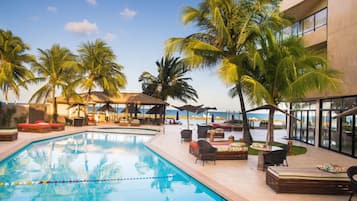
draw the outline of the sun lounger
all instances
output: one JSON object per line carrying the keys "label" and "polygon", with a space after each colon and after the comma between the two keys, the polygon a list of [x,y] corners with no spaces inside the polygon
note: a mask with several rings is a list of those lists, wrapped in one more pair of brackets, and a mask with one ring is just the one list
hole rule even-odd
{"label": "sun lounger", "polygon": [[16,129],[0,129],[0,141],[12,141],[17,139],[18,135],[18,130]]}
{"label": "sun lounger", "polygon": [[128,120],[124,119],[121,119],[119,123],[119,126],[128,126],[129,124]]}
{"label": "sun lounger", "polygon": [[140,126],[140,120],[138,119],[133,119],[130,123],[131,126]]}
{"label": "sun lounger", "polygon": [[238,131],[242,131],[243,126],[241,125],[243,124],[231,123],[212,123],[212,125],[213,129],[220,128],[224,129],[225,130],[232,131],[230,130]]}
{"label": "sun lounger", "polygon": [[24,123],[20,123],[18,124],[17,125],[18,131],[27,132],[33,132],[44,133],[49,132],[53,129],[47,124],[36,124]]}
{"label": "sun lounger", "polygon": [[61,123],[47,123],[42,120],[38,120],[33,123],[21,123],[17,124],[18,130],[24,132],[38,132],[43,133],[53,131],[61,131],[65,129],[65,125]]}
{"label": "sun lounger", "polygon": [[269,167],[266,172],[266,184],[270,186],[272,189],[278,193],[290,193],[313,194],[348,194],[351,189],[350,185],[350,181],[346,173],[333,173],[322,171],[315,167],[307,168],[276,167]]}

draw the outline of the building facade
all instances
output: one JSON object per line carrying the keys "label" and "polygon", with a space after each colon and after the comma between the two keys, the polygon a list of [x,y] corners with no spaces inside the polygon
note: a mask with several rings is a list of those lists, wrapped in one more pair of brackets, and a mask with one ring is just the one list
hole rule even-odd
{"label": "building facade", "polygon": [[354,13],[357,9],[357,0],[284,0],[281,5],[281,9],[286,16],[293,17],[296,21],[292,26],[284,28],[279,37],[285,38],[291,35],[302,36],[305,46],[326,55],[329,65],[342,73],[341,77],[342,81],[340,88],[337,91],[329,90],[323,93],[312,93],[305,99],[300,102],[293,102],[290,106],[290,112],[297,117],[300,121],[290,119],[289,128],[289,136],[299,141],[357,158],[357,115],[353,115],[340,118],[334,118],[337,114],[349,109],[357,105],[357,18]]}

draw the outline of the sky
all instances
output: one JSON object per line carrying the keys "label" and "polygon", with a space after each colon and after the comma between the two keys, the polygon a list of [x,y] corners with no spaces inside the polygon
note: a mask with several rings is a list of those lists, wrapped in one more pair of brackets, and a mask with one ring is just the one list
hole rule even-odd
{"label": "sky", "polygon": [[[38,56],[38,49],[50,49],[52,45],[57,44],[70,49],[73,53],[77,54],[77,50],[81,44],[98,39],[105,40],[117,56],[116,62],[124,66],[124,73],[127,77],[128,84],[122,92],[142,92],[141,85],[138,81],[140,74],[145,70],[157,76],[157,68],[155,64],[164,54],[165,41],[172,37],[185,37],[198,31],[193,25],[183,25],[180,18],[182,11],[185,6],[197,7],[199,0],[87,0],[1,0],[0,15],[0,28],[4,30],[11,30],[13,34],[20,37],[26,43],[30,45],[31,49],[28,53]],[[228,94],[229,87],[225,85],[223,81],[219,79],[216,73],[216,68],[210,69],[197,69],[186,75],[192,78],[191,85],[197,90],[199,98],[196,102],[188,102],[191,104],[215,107],[220,111],[240,111],[238,96],[232,99]],[[31,85],[28,90],[21,90],[20,98],[16,99],[12,94],[9,102],[17,102],[26,103],[40,85]],[[179,101],[169,99],[168,104],[179,106],[185,104]],[[1,92],[0,100],[5,100]]]}

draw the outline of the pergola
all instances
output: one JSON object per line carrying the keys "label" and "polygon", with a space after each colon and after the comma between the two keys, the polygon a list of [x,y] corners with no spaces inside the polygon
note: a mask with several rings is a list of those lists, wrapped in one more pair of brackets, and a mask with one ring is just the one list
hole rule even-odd
{"label": "pergola", "polygon": [[[57,103],[62,104],[67,104],[71,105],[76,104],[92,105],[92,112],[95,113],[96,104],[118,104],[125,105],[125,117],[131,117],[131,119],[133,114],[135,119],[137,117],[138,107],[143,106],[150,106],[158,108],[163,108],[156,113],[155,114],[155,121],[158,114],[162,123],[165,117],[165,111],[168,104],[164,101],[160,99],[152,97],[142,93],[136,93],[120,92],[113,96],[108,96],[102,92],[94,91],[96,92],[91,92],[90,96],[88,96],[88,93],[82,93],[76,98],[72,97],[68,98],[63,96],[56,97]],[[134,114],[130,111],[135,111]]]}

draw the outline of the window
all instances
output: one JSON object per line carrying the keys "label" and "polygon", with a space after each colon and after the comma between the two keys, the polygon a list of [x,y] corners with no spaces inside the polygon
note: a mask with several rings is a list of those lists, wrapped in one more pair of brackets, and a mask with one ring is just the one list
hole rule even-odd
{"label": "window", "polygon": [[303,22],[303,32],[304,34],[314,31],[314,15],[310,16],[304,19]]}
{"label": "window", "polygon": [[291,37],[292,32],[292,28],[289,26],[290,27],[285,27],[283,30],[283,40],[288,39],[290,37]]}
{"label": "window", "polygon": [[318,28],[327,24],[327,8],[324,9],[320,11],[315,14],[315,28]]}

